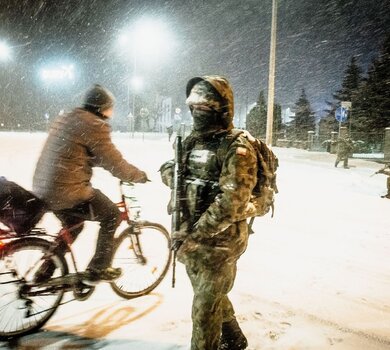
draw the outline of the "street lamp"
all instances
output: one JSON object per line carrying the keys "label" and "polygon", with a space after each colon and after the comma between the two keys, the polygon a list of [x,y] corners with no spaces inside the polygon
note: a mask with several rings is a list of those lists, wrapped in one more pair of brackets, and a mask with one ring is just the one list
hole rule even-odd
{"label": "street lamp", "polygon": [[75,77],[74,69],[74,65],[72,64],[63,64],[59,65],[53,66],[46,68],[42,68],[40,71],[40,78],[46,83],[57,83],[65,81],[73,81]]}
{"label": "street lamp", "polygon": [[45,113],[44,116],[46,123],[46,129],[48,130],[50,116],[49,113]]}
{"label": "street lamp", "polygon": [[7,43],[5,42],[0,42],[0,60],[3,61],[7,61],[11,56],[11,49]]}
{"label": "street lamp", "polygon": [[132,121],[130,125],[131,132],[134,134],[135,118],[135,101],[136,93],[140,91],[142,88],[143,84],[143,80],[141,77],[137,76],[133,76],[133,77],[128,85],[129,87],[128,93],[129,99],[130,101],[130,85],[132,88]]}
{"label": "street lamp", "polygon": [[143,80],[142,78],[138,76],[134,76],[130,81],[131,85],[135,91],[140,91],[142,89],[143,85]]}
{"label": "street lamp", "polygon": [[142,18],[131,26],[122,32],[118,39],[121,54],[126,58],[132,60],[133,69],[132,70],[132,78],[128,87],[128,96],[129,108],[130,106],[130,83],[132,88],[132,104],[131,108],[134,119],[135,107],[135,93],[141,89],[143,84],[142,80],[138,76],[139,66],[139,60],[144,65],[148,63],[160,62],[162,57],[169,53],[171,50],[173,41],[172,36],[167,29],[165,24],[162,22],[154,19]]}
{"label": "street lamp", "polygon": [[76,74],[75,73],[75,68],[74,64],[70,63],[53,62],[41,67],[37,72],[38,78],[43,84],[43,93],[45,96],[42,100],[42,105],[44,108],[44,118],[46,126],[46,129],[48,129],[50,114],[54,112],[53,104],[54,98],[58,98],[60,92],[63,98],[62,89],[73,83],[74,83]]}

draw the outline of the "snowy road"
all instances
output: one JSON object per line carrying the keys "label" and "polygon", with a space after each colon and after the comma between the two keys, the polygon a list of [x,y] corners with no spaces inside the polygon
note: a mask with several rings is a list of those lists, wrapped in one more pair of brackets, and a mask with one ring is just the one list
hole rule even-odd
{"label": "snowy road", "polygon": [[[240,261],[236,283],[231,295],[238,318],[253,350],[267,349],[284,350],[379,350],[390,349],[390,224],[390,200],[379,198],[385,191],[385,177],[381,175],[369,176],[380,168],[379,164],[362,160],[350,160],[351,169],[333,168],[334,155],[291,149],[275,148],[281,164],[278,173],[279,191],[274,218],[267,217],[255,220],[255,234],[251,236],[248,249]],[[100,285],[90,299],[84,302],[74,302],[61,306],[42,332],[22,338],[15,344],[0,343],[0,349],[121,349],[152,350],[185,349],[189,342],[191,329],[190,313],[192,292],[183,267],[178,264],[176,289],[170,287],[170,273],[153,294],[134,300],[122,300],[105,285]],[[126,135],[116,135],[114,140],[130,161],[147,171],[152,180],[150,184],[138,186],[144,217],[161,223],[169,229],[170,223],[165,209],[169,191],[161,184],[157,170],[162,162],[171,157],[172,151],[166,137],[136,135],[134,139]],[[0,133],[0,174],[30,189],[32,174],[44,138],[43,134],[14,134]],[[94,250],[97,226],[91,222],[74,246],[82,267],[86,265],[90,257],[83,252]],[[117,181],[104,171],[97,170],[94,179],[94,184],[115,200],[118,195]],[[48,214],[42,224],[53,233],[59,224]]]}

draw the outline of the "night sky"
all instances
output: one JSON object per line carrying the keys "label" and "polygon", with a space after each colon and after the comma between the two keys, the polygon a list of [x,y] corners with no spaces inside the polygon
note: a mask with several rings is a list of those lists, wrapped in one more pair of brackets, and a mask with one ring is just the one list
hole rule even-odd
{"label": "night sky", "polygon": [[[106,85],[117,97],[117,118],[124,118],[128,110],[127,81],[133,70],[134,54],[130,48],[118,47],[118,37],[126,30],[131,31],[137,21],[153,18],[162,22],[171,35],[164,48],[164,54],[154,55],[154,60],[137,56],[137,74],[142,76],[145,82],[144,89],[159,95],[172,96],[174,105],[185,109],[185,85],[188,79],[196,75],[221,74],[229,78],[235,91],[236,113],[243,113],[247,105],[255,102],[261,89],[267,92],[272,0],[209,0],[136,1],[122,0],[57,0],[0,0],[0,41],[5,40],[12,48],[12,59],[0,63],[0,119],[15,118],[40,118],[46,109],[70,108],[79,102],[81,93],[91,84],[96,82]],[[364,70],[376,55],[390,27],[390,1],[374,0],[331,0],[327,1],[303,0],[278,0],[275,99],[283,108],[293,107],[304,87],[316,114],[321,115],[325,103],[340,86],[344,71],[354,54]],[[75,81],[51,86],[44,85],[38,75],[39,70],[57,62],[73,63],[75,67]]]}

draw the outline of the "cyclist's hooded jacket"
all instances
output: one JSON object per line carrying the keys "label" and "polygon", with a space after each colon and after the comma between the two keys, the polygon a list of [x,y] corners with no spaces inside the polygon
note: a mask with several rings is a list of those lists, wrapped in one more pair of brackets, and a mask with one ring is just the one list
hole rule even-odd
{"label": "cyclist's hooded jacket", "polygon": [[71,112],[57,117],[50,127],[49,134],[38,161],[33,179],[33,192],[41,199],[45,201],[50,210],[59,210],[73,207],[92,198],[94,193],[91,183],[92,167],[102,167],[120,179],[126,181],[136,181],[144,176],[143,172],[126,161],[111,140],[111,128],[106,118],[97,115],[85,109],[77,108]]}

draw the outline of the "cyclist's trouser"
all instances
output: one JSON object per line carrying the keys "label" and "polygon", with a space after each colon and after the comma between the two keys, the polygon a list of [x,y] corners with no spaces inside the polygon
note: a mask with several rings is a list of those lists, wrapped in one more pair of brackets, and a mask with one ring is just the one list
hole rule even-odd
{"label": "cyclist's trouser", "polygon": [[[113,253],[113,238],[116,230],[120,223],[120,212],[116,205],[105,195],[100,190],[94,189],[94,196],[87,202],[82,203],[72,208],[55,211],[54,213],[62,223],[63,227],[70,228],[70,243],[74,241],[83,228],[83,222],[86,220],[99,222],[100,226],[95,253],[88,266],[90,268],[99,270],[110,266]],[[62,241],[57,249],[64,254],[66,250],[66,243]]]}

